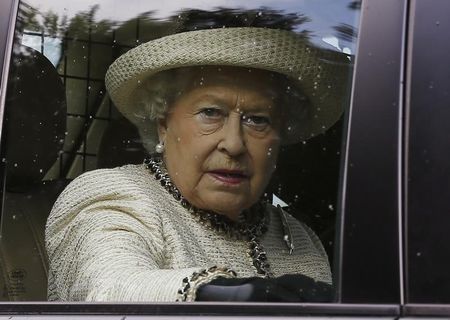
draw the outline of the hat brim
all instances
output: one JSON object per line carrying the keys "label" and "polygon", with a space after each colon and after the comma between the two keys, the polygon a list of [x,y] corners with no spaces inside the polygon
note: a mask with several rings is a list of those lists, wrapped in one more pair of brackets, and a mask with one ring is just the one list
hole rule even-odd
{"label": "hat brim", "polygon": [[[325,131],[335,123],[342,114],[347,96],[350,66],[348,56],[331,50],[320,49],[311,45],[303,36],[290,31],[262,28],[251,28],[247,27],[199,30],[175,34],[150,41],[132,49],[117,59],[108,69],[105,80],[107,89],[113,102],[122,114],[135,124],[141,120],[135,118],[138,106],[133,100],[134,95],[141,82],[159,72],[181,67],[215,65],[254,68],[280,73],[290,78],[294,85],[298,86],[309,101],[309,110],[303,120],[286,124],[287,132],[284,138],[283,144],[293,143],[308,139]],[[289,108],[301,108],[295,105]]]}

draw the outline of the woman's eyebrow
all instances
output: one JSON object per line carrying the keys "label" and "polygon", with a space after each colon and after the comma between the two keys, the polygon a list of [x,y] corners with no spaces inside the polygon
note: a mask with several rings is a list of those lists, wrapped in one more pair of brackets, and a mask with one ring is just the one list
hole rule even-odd
{"label": "woman's eyebrow", "polygon": [[195,98],[194,102],[197,103],[203,103],[201,102],[208,103],[216,103],[222,105],[227,105],[234,104],[235,100],[217,95],[209,93],[205,93]]}
{"label": "woman's eyebrow", "polygon": [[271,103],[254,103],[256,104],[252,104],[246,105],[245,109],[249,111],[256,112],[270,112],[275,109],[273,106],[275,104]]}
{"label": "woman's eyebrow", "polygon": [[227,95],[222,95],[221,93],[217,93],[208,91],[201,94],[195,98],[194,103],[216,103],[222,106],[229,107],[233,109],[237,107],[238,108],[243,109],[243,111],[264,112],[275,110],[275,106],[276,102],[268,96],[262,96],[256,99],[239,99],[239,101],[236,100],[236,97],[232,97]]}

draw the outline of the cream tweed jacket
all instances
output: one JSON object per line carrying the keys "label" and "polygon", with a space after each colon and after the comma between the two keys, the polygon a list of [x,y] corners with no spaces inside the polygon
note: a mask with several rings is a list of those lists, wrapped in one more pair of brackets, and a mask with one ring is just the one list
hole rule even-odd
{"label": "cream tweed jacket", "polygon": [[[80,301],[176,301],[179,296],[178,291],[185,286],[183,279],[213,266],[232,269],[240,278],[258,276],[249,253],[248,240],[231,238],[201,223],[198,218],[188,211],[164,189],[144,165],[128,165],[119,168],[94,170],[86,173],[74,180],[62,193],[54,205],[47,222],[46,233],[46,245],[49,258],[49,300]],[[295,248],[291,256],[283,239],[283,231],[280,217],[271,205],[267,205],[269,220],[268,231],[259,238],[267,253],[267,259],[275,276],[291,273],[300,273],[331,284],[331,275],[327,257],[318,238],[308,227],[288,215],[288,221],[292,231]],[[219,276],[235,276],[218,268],[196,283],[190,283],[191,287],[187,300],[195,300],[195,291],[198,286]]]}

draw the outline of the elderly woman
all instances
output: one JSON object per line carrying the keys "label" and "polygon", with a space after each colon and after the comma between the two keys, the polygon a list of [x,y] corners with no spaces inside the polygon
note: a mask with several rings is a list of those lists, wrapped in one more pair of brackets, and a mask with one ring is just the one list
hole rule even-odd
{"label": "elderly woman", "polygon": [[326,130],[337,120],[342,111],[341,99],[347,60],[334,53],[313,48],[302,38],[291,32],[260,28],[224,28],[181,33],[151,41],[129,51],[112,64],[106,75],[107,89],[117,108],[137,126],[151,156],[142,164],[87,172],[73,181],[59,197],[49,217],[46,232],[47,249],[50,262],[49,283],[49,300],[121,301],[267,300],[272,301],[307,301],[309,292],[328,292],[331,276],[327,257],[317,236],[306,226],[282,210],[260,200],[275,168],[280,145],[301,141]]}

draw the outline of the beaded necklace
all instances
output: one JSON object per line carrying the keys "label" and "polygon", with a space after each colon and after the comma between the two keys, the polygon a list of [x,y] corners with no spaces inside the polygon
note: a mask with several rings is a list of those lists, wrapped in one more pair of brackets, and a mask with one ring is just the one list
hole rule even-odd
{"label": "beaded necklace", "polygon": [[210,211],[197,208],[191,204],[183,197],[178,189],[172,182],[168,174],[160,157],[149,157],[144,160],[144,165],[170,194],[186,209],[192,214],[198,218],[200,223],[209,227],[217,232],[221,232],[229,237],[237,239],[246,238],[249,245],[249,254],[252,259],[253,265],[256,269],[258,274],[264,277],[269,277],[273,276],[267,259],[267,255],[259,239],[267,230],[267,221],[264,208],[265,204],[263,202],[259,202],[241,214],[236,222],[231,220],[225,216]]}

